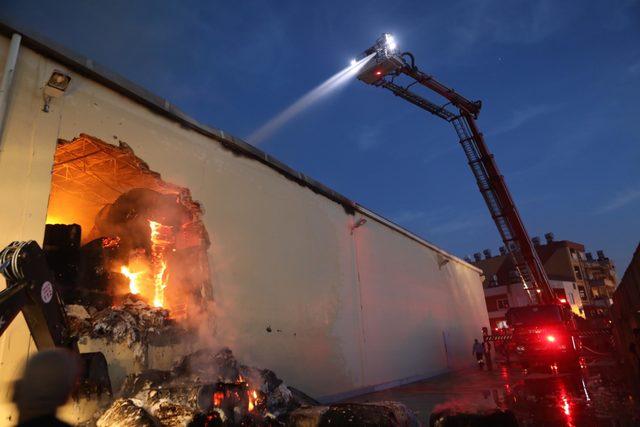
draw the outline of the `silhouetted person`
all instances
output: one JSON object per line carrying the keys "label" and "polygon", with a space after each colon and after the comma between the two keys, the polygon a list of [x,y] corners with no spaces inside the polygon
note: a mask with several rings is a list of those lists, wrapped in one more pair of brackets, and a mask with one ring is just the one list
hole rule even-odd
{"label": "silhouetted person", "polygon": [[475,355],[477,362],[479,367],[481,367],[484,362],[483,358],[484,354],[484,345],[481,343],[476,339],[475,338],[474,343],[472,349],[472,354]]}
{"label": "silhouetted person", "polygon": [[22,376],[14,385],[13,400],[19,411],[18,427],[46,426],[61,427],[70,425],[57,419],[56,412],[59,407],[65,404],[76,387],[80,372],[79,358],[76,354],[64,349],[52,349],[38,352],[28,360]]}
{"label": "silhouetted person", "polygon": [[483,349],[484,347],[484,356],[488,371],[492,371],[493,365],[492,367],[491,347],[491,346],[490,342],[484,342]]}

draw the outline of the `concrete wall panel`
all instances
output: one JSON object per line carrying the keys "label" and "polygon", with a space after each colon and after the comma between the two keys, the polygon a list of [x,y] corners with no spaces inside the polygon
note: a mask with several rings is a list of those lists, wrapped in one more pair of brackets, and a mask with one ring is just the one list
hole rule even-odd
{"label": "concrete wall panel", "polygon": [[[67,95],[53,101],[50,113],[42,113],[42,86],[54,68],[65,68],[24,47],[20,53],[12,102],[0,153],[0,246],[15,240],[34,239],[42,243],[54,149],[57,139],[71,140],[82,132],[108,142],[124,141],[167,182],[189,188],[193,198],[204,206],[203,221],[212,241],[209,253],[217,316],[203,326],[201,336],[209,343],[229,346],[247,362],[273,369],[289,383],[315,396],[327,396],[414,376],[432,374],[467,364],[471,341],[488,322],[478,270],[409,235],[401,233],[366,212],[350,215],[338,204],[289,179],[266,165],[228,150],[218,142],[186,128],[109,89],[70,71],[73,81]],[[7,385],[31,347],[24,323],[16,322],[0,342],[0,374],[5,402]],[[368,222],[351,233],[353,223],[363,215]],[[4,58],[9,41],[1,38],[0,53]],[[447,342],[448,358],[443,349]]]}

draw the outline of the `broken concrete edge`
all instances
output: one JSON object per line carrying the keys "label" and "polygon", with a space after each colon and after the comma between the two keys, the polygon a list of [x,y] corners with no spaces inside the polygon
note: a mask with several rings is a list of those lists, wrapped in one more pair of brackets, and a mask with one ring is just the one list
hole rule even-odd
{"label": "broken concrete edge", "polygon": [[341,393],[323,396],[316,399],[323,405],[328,405],[345,401],[360,396],[410,384],[426,380],[433,380],[443,376],[468,369],[469,368],[463,368],[459,369],[447,369],[426,374],[411,376],[388,382],[367,386]]}
{"label": "broken concrete edge", "polygon": [[447,252],[387,219],[374,213],[321,183],[295,170],[268,154],[241,139],[214,127],[203,124],[189,116],[167,100],[156,95],[139,85],[81,55],[77,54],[41,35],[0,21],[0,34],[9,37],[16,32],[22,36],[22,45],[55,61],[79,74],[100,84],[148,108],[152,111],[170,119],[189,129],[215,140],[224,147],[240,155],[246,156],[264,164],[293,181],[341,205],[348,214],[360,213],[388,227],[452,260],[462,264],[481,274],[480,269]]}

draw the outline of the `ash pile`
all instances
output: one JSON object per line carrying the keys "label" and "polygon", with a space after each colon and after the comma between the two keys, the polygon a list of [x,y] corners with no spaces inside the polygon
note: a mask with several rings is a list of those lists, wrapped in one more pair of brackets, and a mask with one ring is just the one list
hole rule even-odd
{"label": "ash pile", "polygon": [[287,415],[301,406],[318,405],[316,401],[296,389],[289,387],[270,370],[255,368],[239,363],[227,347],[217,352],[203,349],[182,358],[169,370],[148,370],[127,376],[117,399],[94,421],[97,426],[168,426],[285,425]]}

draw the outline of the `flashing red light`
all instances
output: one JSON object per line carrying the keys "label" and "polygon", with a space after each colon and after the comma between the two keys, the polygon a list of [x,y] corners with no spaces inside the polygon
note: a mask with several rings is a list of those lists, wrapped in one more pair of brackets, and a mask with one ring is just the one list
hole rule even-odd
{"label": "flashing red light", "polygon": [[380,76],[382,73],[381,71],[376,71],[375,74],[376,75]]}
{"label": "flashing red light", "polygon": [[564,298],[560,298],[559,301],[564,304],[568,303],[566,302],[568,301]]}
{"label": "flashing red light", "polygon": [[548,339],[546,340],[550,342],[554,342],[556,341],[556,337],[552,335],[547,335],[546,339]]}

